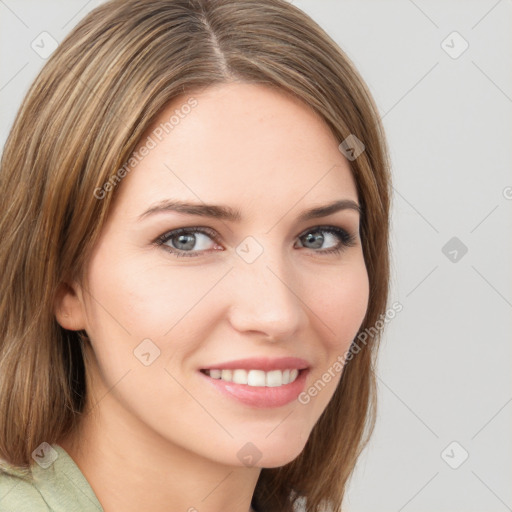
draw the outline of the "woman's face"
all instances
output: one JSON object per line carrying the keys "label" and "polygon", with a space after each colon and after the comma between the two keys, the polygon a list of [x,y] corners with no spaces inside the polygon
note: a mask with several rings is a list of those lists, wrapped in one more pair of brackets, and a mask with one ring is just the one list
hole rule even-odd
{"label": "woman's face", "polygon": [[[138,163],[116,187],[113,208],[87,268],[87,276],[77,295],[85,328],[95,351],[88,365],[101,414],[109,415],[140,439],[152,436],[165,443],[227,465],[281,466],[297,458],[341,378],[339,363],[358,331],[367,308],[369,287],[359,234],[359,212],[350,206],[315,217],[305,212],[341,201],[358,204],[356,187],[347,162],[326,124],[303,104],[279,91],[261,85],[223,84],[194,95],[196,104],[184,96],[169,106],[143,138],[138,149]],[[229,380],[230,371],[205,373],[204,369],[231,370],[236,380],[250,379],[247,385],[216,379],[220,374]],[[307,400],[297,397],[317,382],[318,393]],[[300,369],[296,382],[278,385],[294,374]],[[175,112],[172,130],[168,121]]]}

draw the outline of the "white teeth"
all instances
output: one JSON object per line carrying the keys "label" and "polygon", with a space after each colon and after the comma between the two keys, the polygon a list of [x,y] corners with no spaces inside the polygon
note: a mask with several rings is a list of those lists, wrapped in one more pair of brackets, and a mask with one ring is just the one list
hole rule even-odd
{"label": "white teeth", "polygon": [[232,370],[228,370],[230,369],[226,370],[222,370],[221,373],[221,379],[226,381],[231,382],[232,380]]}
{"label": "white teeth", "polygon": [[255,387],[277,387],[291,383],[297,379],[299,373],[298,369],[275,370],[267,372],[260,370],[246,370],[242,369],[228,370],[212,369],[203,371],[212,378],[223,380],[227,382],[232,382],[238,384],[243,384]]}
{"label": "white teeth", "polygon": [[237,369],[233,371],[232,378],[232,382],[236,383],[237,384],[247,384],[248,380],[248,376],[246,370]]}
{"label": "white teeth", "polygon": [[210,377],[217,379],[220,379],[221,377],[222,371],[217,369],[214,369],[210,370]]}
{"label": "white teeth", "polygon": [[266,377],[266,386],[269,387],[275,387],[280,386],[283,384],[282,380],[283,374],[282,376],[282,371],[278,370],[274,370],[274,371],[267,372]]}
{"label": "white teeth", "polygon": [[259,387],[265,386],[266,382],[266,375],[264,371],[258,370],[252,370],[248,372],[241,370],[242,371],[246,373],[247,373],[247,380],[245,383],[251,386],[261,386]]}

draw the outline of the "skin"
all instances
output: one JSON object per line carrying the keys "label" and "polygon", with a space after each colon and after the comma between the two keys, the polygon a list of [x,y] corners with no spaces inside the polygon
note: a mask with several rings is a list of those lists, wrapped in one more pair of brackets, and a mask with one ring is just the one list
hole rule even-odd
{"label": "skin", "polygon": [[[224,396],[206,383],[197,370],[210,364],[242,358],[296,356],[310,361],[306,390],[349,348],[368,308],[368,279],[359,236],[359,212],[347,208],[322,218],[298,222],[301,211],[343,199],[359,200],[349,165],[325,122],[306,105],[279,90],[253,84],[233,83],[211,87],[194,95],[199,104],[118,185],[114,205],[87,267],[84,281],[62,284],[56,303],[56,319],[66,329],[85,329],[92,343],[86,354],[88,401],[79,431],[59,443],[68,451],[86,477],[106,512],[150,510],[154,511],[247,512],[261,468],[283,466],[299,456],[315,424],[328,403],[341,376],[341,371],[306,406],[295,401],[279,408],[254,408]],[[137,219],[155,203],[169,198],[239,208],[243,220],[236,222],[167,211]],[[176,257],[154,240],[173,229],[206,225],[218,234],[217,242],[201,234],[194,257]],[[340,244],[339,238],[326,234],[320,249],[306,245],[302,235],[321,225],[341,227],[354,236],[354,245],[336,254],[319,252]],[[146,367],[134,356],[133,350],[147,337],[158,346],[161,355]],[[249,264],[235,250],[248,235],[257,240],[264,252]],[[262,453],[255,466],[245,466],[236,454],[249,441]],[[174,100],[152,127],[166,120],[189,96]]]}

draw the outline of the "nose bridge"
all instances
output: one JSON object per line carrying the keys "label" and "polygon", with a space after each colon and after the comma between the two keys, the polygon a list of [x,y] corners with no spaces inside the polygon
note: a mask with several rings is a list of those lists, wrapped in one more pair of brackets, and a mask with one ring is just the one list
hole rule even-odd
{"label": "nose bridge", "polygon": [[[239,254],[235,262],[235,267],[231,276],[234,288],[231,321],[234,327],[241,331],[248,330],[259,331],[273,338],[283,338],[292,334],[303,326],[306,318],[303,304],[299,298],[296,289],[300,284],[292,274],[292,268],[285,260],[284,255],[277,250],[272,251],[266,248],[255,257],[256,246],[250,246],[252,241],[248,241],[249,247],[240,244],[239,248],[250,249],[245,253]],[[251,252],[251,258],[244,257]]]}

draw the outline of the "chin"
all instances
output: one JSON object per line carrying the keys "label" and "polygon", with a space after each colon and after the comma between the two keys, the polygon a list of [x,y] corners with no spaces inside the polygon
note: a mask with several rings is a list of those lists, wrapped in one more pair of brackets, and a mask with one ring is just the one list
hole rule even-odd
{"label": "chin", "polygon": [[256,466],[263,468],[275,468],[284,466],[294,461],[302,452],[304,448],[304,445],[293,445],[287,446],[282,444],[274,448],[271,446],[264,450],[260,460],[257,462]]}

